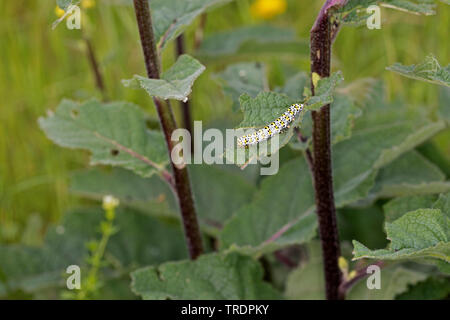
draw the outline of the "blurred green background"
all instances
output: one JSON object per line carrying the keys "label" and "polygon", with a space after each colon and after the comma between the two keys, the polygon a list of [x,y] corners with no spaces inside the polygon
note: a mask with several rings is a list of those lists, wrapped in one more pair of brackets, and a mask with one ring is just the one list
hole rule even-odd
{"label": "blurred green background", "polygon": [[[143,60],[131,0],[93,0],[94,7],[82,9],[82,30],[68,30],[63,22],[54,30],[50,27],[56,18],[54,0],[17,0],[0,2],[0,222],[0,241],[5,243],[21,241],[31,227],[43,236],[48,224],[57,221],[63,212],[81,200],[69,194],[68,187],[71,172],[87,166],[88,154],[58,147],[48,140],[37,124],[37,119],[49,109],[54,109],[62,98],[81,100],[102,96],[96,87],[87,56],[84,37],[90,37],[103,74],[109,99],[133,101],[155,116],[151,101],[145,93],[123,87],[120,81],[136,74],[144,74]],[[333,68],[342,70],[347,84],[356,79],[369,77],[385,79],[389,99],[400,97],[416,107],[437,108],[439,86],[407,79],[384,69],[396,61],[406,65],[422,62],[428,53],[433,53],[443,66],[448,63],[449,51],[450,9],[444,3],[438,3],[436,16],[417,16],[382,8],[382,26],[380,30],[370,30],[365,27],[353,28],[344,26],[335,43],[333,53]],[[307,39],[315,16],[322,5],[322,1],[288,1],[286,12],[266,21],[251,15],[251,0],[238,0],[210,13],[206,22],[205,35],[246,25],[265,23],[294,29],[299,39]],[[194,119],[207,123],[231,113],[231,100],[223,95],[221,87],[211,79],[212,74],[223,69],[231,61],[201,60],[208,67],[195,84],[191,101]],[[268,63],[271,87],[284,83],[283,69],[286,64],[301,70],[309,71],[309,56],[302,53],[281,57],[275,55],[255,58]],[[448,130],[434,138],[432,143],[450,160],[450,136]],[[198,21],[186,32],[187,51],[194,55],[192,42]],[[170,66],[174,59],[173,43],[164,51],[163,66]],[[178,103],[172,103],[179,123],[181,118]],[[247,56],[242,59],[254,61],[255,57]]]}

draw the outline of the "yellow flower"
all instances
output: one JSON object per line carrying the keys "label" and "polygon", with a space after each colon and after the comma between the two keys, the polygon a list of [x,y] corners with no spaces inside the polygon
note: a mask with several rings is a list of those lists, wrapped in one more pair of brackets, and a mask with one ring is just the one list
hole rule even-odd
{"label": "yellow flower", "polygon": [[87,9],[91,8],[95,6],[95,0],[82,0],[81,3],[81,7],[85,9]]}
{"label": "yellow flower", "polygon": [[65,11],[58,6],[56,6],[55,9],[55,13],[58,18],[61,18],[65,13]]}
{"label": "yellow flower", "polygon": [[255,18],[269,19],[286,11],[287,4],[285,0],[256,0],[251,6],[251,12],[252,16],[257,17]]}

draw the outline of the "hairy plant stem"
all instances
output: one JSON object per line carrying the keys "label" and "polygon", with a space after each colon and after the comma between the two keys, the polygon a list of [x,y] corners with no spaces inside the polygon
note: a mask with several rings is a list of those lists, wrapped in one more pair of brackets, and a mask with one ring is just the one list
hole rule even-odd
{"label": "hairy plant stem", "polygon": [[[188,99],[187,101],[183,101],[181,102],[184,126],[189,132],[192,138],[192,119],[191,114],[190,103]],[[178,57],[183,54],[185,53],[185,44],[184,35],[182,34],[177,37],[176,42],[176,56]]]}
{"label": "hairy plant stem", "polygon": [[[203,253],[203,247],[201,235],[193,200],[189,176],[186,167],[178,168],[171,161],[174,177],[176,194],[181,212],[181,216],[188,248],[191,259],[195,259]],[[154,37],[151,18],[149,5],[147,0],[134,0],[134,5],[141,43],[144,55],[147,73],[149,78],[159,79],[159,58]],[[170,157],[174,144],[171,139],[172,132],[177,128],[170,104],[163,102],[155,97],[152,97],[157,111],[168,148],[169,157]]]}
{"label": "hairy plant stem", "polygon": [[[340,255],[340,250],[333,191],[333,186],[331,156],[330,127],[330,105],[325,105],[318,111],[312,111],[313,127],[313,132],[312,136],[314,151],[313,149],[314,163],[313,170],[316,208],[319,224],[319,232],[321,241],[324,266],[326,288],[326,298],[329,300],[336,300],[340,298],[338,292],[342,277],[338,264],[338,259]],[[322,78],[330,76],[331,52],[331,47],[332,39],[330,18],[328,13],[328,9],[336,0],[328,0],[322,8],[318,16],[310,33],[310,44],[311,74],[316,73]],[[314,95],[315,89],[313,80],[311,80],[311,90]]]}

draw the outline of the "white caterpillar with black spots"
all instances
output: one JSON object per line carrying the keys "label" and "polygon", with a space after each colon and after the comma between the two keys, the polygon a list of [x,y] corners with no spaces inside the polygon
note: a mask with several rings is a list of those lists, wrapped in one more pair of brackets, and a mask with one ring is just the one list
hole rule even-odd
{"label": "white caterpillar with black spots", "polygon": [[288,127],[289,125],[303,109],[305,105],[296,103],[290,106],[281,116],[269,124],[251,134],[246,135],[242,136],[237,139],[237,143],[239,147],[246,147],[266,140],[275,135],[279,133],[284,129]]}

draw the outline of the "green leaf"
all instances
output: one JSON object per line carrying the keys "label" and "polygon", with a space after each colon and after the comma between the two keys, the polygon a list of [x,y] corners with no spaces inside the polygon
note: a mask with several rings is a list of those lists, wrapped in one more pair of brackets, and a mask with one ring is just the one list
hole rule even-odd
{"label": "green leaf", "polygon": [[[331,132],[332,144],[335,144],[351,137],[356,119],[362,115],[361,109],[355,105],[350,98],[341,94],[336,94],[333,102],[331,105]],[[300,149],[302,150],[311,143],[312,129],[312,121],[311,117],[304,117],[302,124],[302,131],[303,136],[309,137],[307,142],[300,145]],[[298,149],[298,139],[291,141],[289,145],[295,149]]]}
{"label": "green leaf", "polygon": [[337,210],[337,217],[339,236],[341,242],[348,244],[354,239],[356,239],[361,242],[370,247],[385,247],[387,243],[386,237],[383,229],[384,223],[384,218],[382,209],[375,205],[367,207],[368,206],[354,208],[350,207],[345,207]]}
{"label": "green leaf", "polygon": [[445,87],[441,87],[440,89],[439,102],[439,115],[449,123],[450,123],[450,88]]}
{"label": "green leaf", "polygon": [[70,191],[78,195],[86,198],[101,201],[105,195],[112,195],[120,200],[120,204],[157,216],[167,216],[178,217],[177,213],[178,209],[177,204],[168,185],[157,176],[153,176],[149,178],[143,178],[127,170],[119,168],[114,168],[111,170],[105,170],[102,168],[95,168],[76,172],[71,176]]}
{"label": "green leaf", "polygon": [[370,258],[384,260],[415,259],[436,259],[450,264],[450,228],[449,230],[450,219],[438,209],[418,209],[418,210],[407,213],[391,223],[386,223],[385,230],[386,228],[387,238],[392,242],[388,249],[370,250],[357,241],[353,241],[354,247],[354,260],[365,258]]}
{"label": "green leaf", "polygon": [[249,183],[240,175],[225,170],[219,165],[210,166],[206,165],[199,166],[194,165],[189,167],[197,211],[200,221],[209,233],[216,234],[238,209],[248,202],[253,196],[256,190],[255,186]]}
{"label": "green leaf", "polygon": [[380,5],[385,7],[416,14],[432,15],[436,13],[434,12],[435,5],[432,0],[387,0],[383,1],[375,0],[356,0],[352,1],[348,1],[346,5],[338,10],[337,16],[347,24],[352,25],[360,25],[362,21],[364,23],[369,15],[365,9],[372,5]]}
{"label": "green leaf", "polygon": [[450,182],[445,181],[445,174],[437,167],[416,151],[410,151],[395,160],[387,166],[381,169],[376,179],[375,185],[371,192],[373,198],[378,197],[386,197],[405,196],[440,193],[450,191]]}
{"label": "green leaf", "polygon": [[400,74],[409,78],[425,81],[436,84],[444,86],[450,87],[450,64],[445,67],[441,67],[439,63],[435,57],[431,54],[429,54],[422,63],[415,65],[405,66],[399,63],[396,63],[386,69]]}
{"label": "green leaf", "polygon": [[311,97],[306,97],[306,105],[308,110],[317,110],[323,106],[332,103],[333,99],[334,91],[337,85],[344,80],[341,70],[333,73],[328,77],[320,79],[315,89],[315,95]]}
{"label": "green leaf", "polygon": [[73,0],[57,0],[56,2],[58,7],[65,11],[66,11],[69,6],[72,5]]}
{"label": "green leaf", "polygon": [[273,92],[261,92],[254,98],[253,98],[246,94],[240,95],[240,101],[241,109],[244,115],[244,120],[237,126],[240,128],[259,128],[264,126],[271,122],[285,112],[294,101],[285,95]]}
{"label": "green leaf", "polygon": [[50,111],[46,118],[39,118],[39,125],[49,138],[55,143],[64,147],[89,150],[92,154],[90,163],[94,165],[101,164],[120,166],[133,171],[145,177],[150,177],[154,172],[163,170],[168,160],[167,153],[164,140],[160,132],[148,130],[146,126],[144,112],[135,105],[124,102],[101,103],[92,99],[81,104],[68,100],[63,100],[54,113]]}
{"label": "green leaf", "polygon": [[392,222],[399,218],[407,212],[414,211],[418,209],[425,208],[431,208],[440,210],[450,218],[450,193],[445,194],[440,194],[439,197],[436,195],[429,195],[411,196],[401,197],[393,199],[384,205],[383,208],[385,215],[385,222]]}
{"label": "green leaf", "polygon": [[[0,252],[0,280],[0,296],[12,291],[21,289],[26,292],[34,292],[51,287],[62,287],[66,281],[66,268],[73,264],[81,266],[81,272],[86,271],[85,264],[88,253],[87,243],[100,237],[100,224],[104,215],[103,211],[90,209],[71,212],[65,215],[62,224],[51,228],[47,234],[43,247],[30,247],[22,245],[0,245]],[[110,239],[105,252],[109,266],[116,270],[116,274],[109,272],[104,273],[105,277],[114,277],[124,272],[129,268],[133,269],[139,266],[186,258],[186,251],[183,235],[178,225],[171,225],[160,222],[152,218],[130,210],[117,210],[114,223],[118,230]]]}
{"label": "green leaf", "polygon": [[153,30],[155,38],[157,42],[158,48],[164,49],[168,42],[174,39],[184,31],[194,20],[197,17],[203,13],[218,6],[225,4],[232,0],[185,0],[181,1],[175,0],[150,0],[150,6],[152,17]]}
{"label": "green leaf", "polygon": [[[257,56],[261,56],[263,58],[268,55],[276,55],[280,58],[291,59],[306,58],[309,54],[309,42],[305,39],[298,39],[298,40],[279,42],[275,44],[268,42],[263,42],[251,41],[243,43],[239,50],[235,55],[231,55],[229,59],[232,61],[236,56],[240,55],[242,58],[253,59]],[[219,58],[222,56],[218,56]]]}
{"label": "green leaf", "polygon": [[383,268],[380,275],[381,281],[381,289],[368,289],[367,284],[367,277],[357,282],[349,291],[346,298],[349,300],[393,300],[398,295],[408,290],[408,287],[426,279],[427,275],[424,273],[410,269],[405,268],[401,266],[393,266],[391,267]]}
{"label": "green leaf", "polygon": [[413,112],[397,104],[386,104],[384,96],[383,86],[379,86],[373,90],[372,96],[364,104],[363,116],[359,117],[355,124],[351,138],[343,141],[333,146],[333,161],[335,196],[337,202],[348,203],[367,197],[374,184],[374,180],[378,170],[389,164],[403,154],[421,144],[446,127],[445,121],[431,122],[422,114]]}
{"label": "green leaf", "polygon": [[[430,122],[418,127],[414,128],[414,125],[409,124],[405,121],[404,123],[397,123],[398,128],[396,130],[393,128],[389,128],[389,125],[386,126],[386,130],[388,131],[392,130],[398,131],[400,135],[404,136],[404,140],[397,145],[389,149],[384,150],[380,157],[375,165],[378,167],[382,167],[396,159],[400,155],[410,150],[426,141],[432,137],[439,132],[445,129],[446,126],[444,121]],[[396,125],[393,122],[392,125]],[[406,131],[408,133],[405,135]]]}
{"label": "green leaf", "polygon": [[408,291],[404,292],[396,297],[396,300],[439,300],[447,298],[450,293],[450,278],[446,277],[447,278],[435,277],[431,277],[413,285],[409,285]]}
{"label": "green leaf", "polygon": [[[308,166],[304,160],[300,158],[282,165],[277,175],[266,178],[250,204],[237,211],[235,215],[225,226],[221,235],[221,246],[225,248],[234,244],[242,247],[253,246],[249,250],[257,253],[266,252],[285,245],[305,241],[312,235],[317,223],[313,214],[314,206],[314,195]],[[414,129],[409,126],[404,126],[398,123],[387,126],[384,125],[366,130],[358,130],[352,137],[337,144],[333,148],[332,158],[333,168],[333,177],[336,206],[340,207],[367,198],[374,184],[380,158],[384,157],[386,149],[399,154],[392,154],[383,161],[383,165],[407,150],[416,146],[407,137]],[[296,234],[298,228],[300,233]]]}
{"label": "green leaf", "polygon": [[[220,237],[222,249],[234,245],[257,255],[274,250],[286,245],[308,241],[314,234],[317,223],[314,214],[314,196],[309,169],[304,159],[300,158],[282,164],[277,174],[264,179],[260,188],[250,203],[238,210],[225,226]],[[398,105],[389,106],[383,101],[376,100],[366,104],[367,112],[355,122],[355,128],[351,137],[334,145],[332,154],[333,176],[336,206],[341,207],[367,198],[374,185],[376,175],[380,169],[429,138],[444,127],[441,122],[433,123],[425,120],[421,116],[418,121],[405,109],[398,111]],[[261,114],[267,118],[271,115],[261,111],[256,113],[255,118]],[[375,97],[384,96],[380,91]],[[268,96],[274,93],[262,93]],[[265,117],[257,121],[266,121]]]}
{"label": "green leaf", "polygon": [[206,299],[235,300],[266,299],[277,299],[281,296],[267,283],[263,282],[263,270],[258,262],[247,256],[233,252],[226,254],[209,254],[200,256],[196,261],[169,262],[158,267],[149,267],[138,270],[132,273],[132,290],[145,299]]}
{"label": "green leaf", "polygon": [[316,217],[313,213],[314,203],[314,193],[310,174],[306,162],[302,157],[290,161],[281,167],[278,173],[263,180],[260,189],[255,195],[250,203],[238,210],[225,226],[220,235],[220,247],[224,249],[234,245],[242,247],[246,252],[258,255],[269,252],[290,244],[307,242],[314,237],[317,224]]}
{"label": "green leaf", "polygon": [[[121,169],[108,171],[102,170],[91,170],[78,172],[73,175],[71,186],[71,191],[91,199],[100,200],[106,195],[112,195],[120,199],[121,203],[139,211],[160,217],[165,216],[179,218],[178,206],[171,190],[159,177],[143,178]],[[197,212],[201,226],[210,234],[216,234],[235,211],[251,199],[256,188],[239,175],[228,171],[218,165],[193,165],[189,168]]]}
{"label": "green leaf", "polygon": [[335,96],[334,101],[331,106],[331,126],[332,144],[335,144],[339,142],[347,139],[351,137],[354,125],[355,119],[362,115],[361,109],[356,106],[348,97],[339,94]]}
{"label": "green leaf", "polygon": [[122,80],[123,85],[127,87],[140,88],[144,89],[151,96],[155,96],[164,99],[169,99],[186,100],[191,92],[193,83],[205,69],[205,68],[200,62],[188,55],[184,54],[179,56],[175,64],[161,75],[161,79],[151,79],[137,75],[135,75],[131,80]]}
{"label": "green leaf", "polygon": [[[303,300],[325,300],[325,288],[322,257],[321,252],[320,243],[316,242],[312,242],[308,247],[308,261],[292,271],[287,280],[285,295],[288,299]],[[389,266],[381,269],[381,289],[377,289],[369,290],[366,285],[367,277],[365,277],[352,286],[346,297],[347,300],[390,300],[395,298],[399,294],[406,291],[409,285],[418,283],[428,276],[424,273],[408,269],[401,266]]]}
{"label": "green leaf", "polygon": [[421,208],[431,208],[438,197],[435,195],[420,195],[418,196],[407,196],[403,197],[395,198],[390,201],[383,206],[384,213],[386,222],[392,222],[399,218],[407,212],[414,211]]}
{"label": "green leaf", "polygon": [[212,56],[230,55],[237,54],[242,46],[250,43],[251,45],[262,44],[276,46],[281,43],[287,43],[295,41],[295,33],[293,30],[266,25],[260,25],[256,26],[247,26],[230,30],[232,31],[227,31],[214,33],[205,38],[201,44],[197,52],[199,55]]}
{"label": "green leaf", "polygon": [[298,73],[287,79],[283,87],[275,89],[277,90],[275,91],[285,94],[289,97],[294,100],[298,100],[299,101],[304,99],[303,93],[305,88],[309,83],[309,79],[308,75],[304,72],[298,72]]}
{"label": "green leaf", "polygon": [[241,94],[245,93],[254,98],[261,91],[267,90],[268,86],[265,67],[263,64],[255,62],[250,62],[248,63],[239,63],[228,66],[225,70],[217,74],[217,76],[223,84],[224,93],[228,95],[232,98],[233,104],[232,108],[234,112],[239,110],[239,98]]}
{"label": "green leaf", "polygon": [[381,3],[381,5],[386,7],[395,9],[411,13],[429,15],[434,15],[435,13],[434,9],[435,5],[432,1],[428,0],[386,0]]}
{"label": "green leaf", "polygon": [[285,298],[293,300],[325,300],[325,283],[323,271],[322,252],[319,242],[313,241],[308,244],[308,260],[292,271],[289,275],[286,281]]}
{"label": "green leaf", "polygon": [[444,214],[446,214],[449,219],[450,217],[450,191],[449,193],[443,194],[440,195],[437,201],[433,204],[433,208],[441,210]]}

